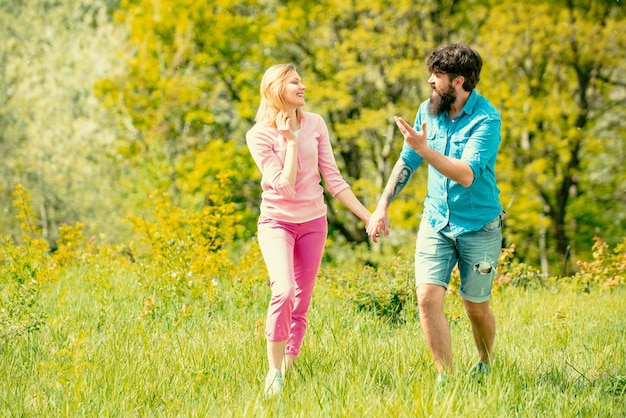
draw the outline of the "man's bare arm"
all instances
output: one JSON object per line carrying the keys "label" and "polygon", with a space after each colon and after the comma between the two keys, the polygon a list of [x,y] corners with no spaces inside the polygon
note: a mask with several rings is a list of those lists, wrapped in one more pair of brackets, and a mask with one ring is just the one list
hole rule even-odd
{"label": "man's bare arm", "polygon": [[389,224],[387,211],[390,204],[398,195],[409,181],[415,171],[400,158],[396,163],[391,173],[386,186],[375,210],[371,216],[366,229],[369,236],[376,242],[381,232],[387,237],[389,234]]}
{"label": "man's bare arm", "polygon": [[382,195],[379,201],[379,206],[382,202],[385,209],[388,208],[391,203],[400,193],[414,174],[414,170],[401,159],[399,159],[394,166]]}

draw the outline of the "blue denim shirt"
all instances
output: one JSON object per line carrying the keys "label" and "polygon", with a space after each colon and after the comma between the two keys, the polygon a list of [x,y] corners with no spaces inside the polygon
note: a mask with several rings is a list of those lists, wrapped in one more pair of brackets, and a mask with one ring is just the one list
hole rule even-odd
{"label": "blue denim shirt", "polygon": [[[423,121],[426,121],[427,140],[429,147],[444,155],[464,161],[471,167],[474,175],[474,182],[467,188],[456,182],[445,177],[430,165],[428,169],[428,191],[424,203],[423,220],[428,221],[437,232],[448,226],[450,235],[455,236],[478,230],[501,213],[502,209],[499,199],[499,190],[496,183],[495,166],[497,153],[501,139],[501,119],[499,113],[489,101],[474,90],[470,95],[463,109],[452,121],[447,112],[439,116],[428,115],[428,100],[420,105],[415,119],[414,128],[419,131]],[[405,142],[400,156],[406,164],[415,169],[420,165],[423,159],[412,149]]]}

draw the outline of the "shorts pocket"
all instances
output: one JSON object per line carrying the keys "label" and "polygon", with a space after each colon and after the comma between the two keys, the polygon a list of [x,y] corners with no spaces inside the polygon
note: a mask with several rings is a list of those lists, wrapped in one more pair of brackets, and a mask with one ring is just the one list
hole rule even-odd
{"label": "shorts pocket", "polygon": [[502,224],[502,221],[500,215],[499,216],[495,218],[487,223],[482,227],[483,231],[488,232],[493,232],[497,231],[501,228]]}

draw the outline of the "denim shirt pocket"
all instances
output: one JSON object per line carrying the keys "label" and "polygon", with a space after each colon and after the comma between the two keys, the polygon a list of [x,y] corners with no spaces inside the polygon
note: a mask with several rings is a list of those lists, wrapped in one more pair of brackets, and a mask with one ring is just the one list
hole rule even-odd
{"label": "denim shirt pocket", "polygon": [[469,136],[461,132],[460,133],[456,133],[452,135],[451,140],[451,145],[450,156],[457,159],[461,158],[466,145],[469,139]]}
{"label": "denim shirt pocket", "polygon": [[428,131],[427,134],[427,145],[432,149],[442,154],[446,153],[445,152],[445,135],[440,133],[436,131]]}

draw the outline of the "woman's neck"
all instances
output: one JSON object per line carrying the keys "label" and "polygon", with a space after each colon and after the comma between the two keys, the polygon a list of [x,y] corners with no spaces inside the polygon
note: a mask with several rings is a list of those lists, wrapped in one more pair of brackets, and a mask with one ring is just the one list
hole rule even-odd
{"label": "woman's neck", "polygon": [[292,131],[296,131],[300,129],[300,125],[299,114],[296,109],[294,109],[290,111],[290,128]]}

